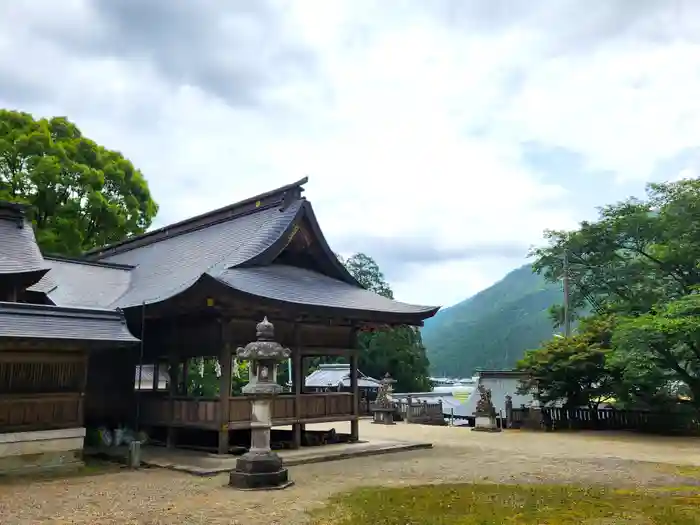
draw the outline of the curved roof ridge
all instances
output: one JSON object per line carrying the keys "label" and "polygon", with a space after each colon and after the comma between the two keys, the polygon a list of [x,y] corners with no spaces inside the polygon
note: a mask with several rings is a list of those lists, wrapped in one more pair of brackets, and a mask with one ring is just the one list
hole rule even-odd
{"label": "curved roof ridge", "polygon": [[251,236],[243,245],[234,250],[234,253],[229,253],[232,257],[227,256],[223,262],[209,268],[206,273],[215,274],[215,272],[246,265],[253,265],[268,264],[281,253],[291,239],[290,237],[303,211],[303,203],[306,199],[302,198],[292,203],[284,210],[279,210],[283,215],[266,219],[257,231],[255,236]]}
{"label": "curved roof ridge", "polygon": [[308,176],[297,181],[217,209],[129,238],[114,244],[88,251],[85,256],[99,260],[99,259],[123,253],[145,245],[156,243],[162,240],[194,231],[234,219],[247,214],[256,212],[285,203],[286,197],[291,192],[300,197],[303,190],[302,186],[308,182]]}

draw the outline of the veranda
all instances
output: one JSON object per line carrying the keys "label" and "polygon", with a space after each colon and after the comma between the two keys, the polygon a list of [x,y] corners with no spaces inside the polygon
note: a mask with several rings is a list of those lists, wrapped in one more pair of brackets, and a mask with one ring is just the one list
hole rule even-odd
{"label": "veranda", "polygon": [[[372,314],[366,313],[365,319],[324,316],[296,308],[265,305],[254,299],[202,283],[171,300],[130,311],[130,327],[142,340],[142,346],[128,353],[116,352],[92,355],[90,362],[86,401],[86,420],[89,425],[107,424],[113,426],[128,424],[144,430],[152,437],[160,437],[170,447],[196,443],[204,448],[213,448],[219,453],[228,453],[232,445],[246,440],[250,426],[252,397],[233,394],[232,375],[236,348],[255,339],[255,325],[265,316],[274,321],[276,340],[292,350],[292,377],[291,392],[274,399],[272,416],[274,426],[292,426],[291,449],[302,446],[305,424],[350,421],[350,441],[358,441],[359,400],[357,332],[373,325]],[[321,356],[342,357],[350,363],[351,392],[305,392],[303,386],[309,359]],[[204,358],[216,358],[221,368],[218,381],[218,396],[206,397],[189,394],[186,387],[192,368],[190,362]],[[153,386],[142,384],[142,389],[134,389],[134,371],[138,365],[152,365],[155,370],[168,372],[167,388],[158,388],[159,373],[152,373]]]}

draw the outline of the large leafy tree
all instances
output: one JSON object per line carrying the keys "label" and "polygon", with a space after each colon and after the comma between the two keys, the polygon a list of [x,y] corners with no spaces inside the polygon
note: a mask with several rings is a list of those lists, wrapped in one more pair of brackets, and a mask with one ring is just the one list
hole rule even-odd
{"label": "large leafy tree", "polygon": [[542,348],[528,351],[522,360],[518,362],[517,368],[527,373],[527,377],[520,386],[520,393],[531,392],[543,403],[562,400],[568,407],[585,406],[596,407],[600,402],[613,395],[618,375],[608,364],[608,359],[611,352],[611,340],[615,319],[611,316],[593,316],[581,320],[578,332],[570,337],[556,336],[544,344]]}
{"label": "large leafy tree", "polygon": [[584,222],[574,232],[548,231],[549,246],[533,250],[537,259],[533,267],[551,281],[562,279],[564,272],[563,256],[567,255],[572,305],[579,310],[589,305],[598,314],[613,313],[618,321],[612,332],[612,347],[605,360],[606,370],[617,373],[615,389],[619,399],[649,406],[674,398],[685,390],[700,410],[700,349],[696,319],[700,309],[696,293],[700,281],[700,180],[683,180],[676,182],[649,184],[645,199],[631,199],[601,208],[598,220]]}
{"label": "large leafy tree", "polygon": [[104,148],[83,135],[76,125],[63,117],[36,120],[28,113],[0,109],[0,199],[27,204],[36,229],[38,242],[44,252],[68,255],[76,255],[87,250],[122,240],[128,236],[144,232],[149,226],[158,209],[150,194],[148,186],[142,174],[121,153]]}
{"label": "large leafy tree", "polygon": [[700,258],[700,180],[684,180],[679,182],[652,184],[647,186],[647,199],[631,199],[601,208],[599,220],[582,222],[579,229],[573,232],[559,231],[547,231],[548,246],[532,251],[535,258],[534,269],[553,282],[560,280],[564,273],[564,254],[568,256],[568,271],[571,287],[571,304],[575,309],[591,305],[595,311],[611,310],[633,315],[647,312],[658,302],[683,296],[700,284],[700,267],[697,263]]}
{"label": "large leafy tree", "polygon": [[[408,325],[369,332],[362,332],[359,336],[359,344],[362,350],[359,361],[359,366],[363,373],[373,377],[381,377],[387,372],[397,381],[396,386],[397,391],[426,391],[430,389],[429,372],[429,363],[419,330]],[[343,262],[348,270],[363,287],[388,298],[393,298],[393,292],[374,259],[363,253],[357,253]]]}
{"label": "large leafy tree", "polygon": [[650,403],[656,400],[677,396],[687,390],[695,407],[700,410],[700,295],[693,293],[665,303],[642,315],[624,318],[620,323],[614,335],[616,352],[614,362],[619,363],[622,373],[623,384],[637,396]]}

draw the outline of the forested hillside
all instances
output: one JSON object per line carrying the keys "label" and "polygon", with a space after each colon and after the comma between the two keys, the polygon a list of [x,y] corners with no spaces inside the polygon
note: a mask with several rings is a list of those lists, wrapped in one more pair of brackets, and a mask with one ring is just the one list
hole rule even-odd
{"label": "forested hillside", "polygon": [[434,318],[427,320],[421,332],[434,375],[467,376],[472,374],[476,368],[511,368],[522,357],[525,350],[536,348],[544,341],[551,338],[553,331],[552,322],[548,314],[549,306],[562,302],[561,287],[547,283],[539,275],[532,273],[531,265],[525,265],[507,275],[500,281],[470,298],[449,308],[441,310]]}

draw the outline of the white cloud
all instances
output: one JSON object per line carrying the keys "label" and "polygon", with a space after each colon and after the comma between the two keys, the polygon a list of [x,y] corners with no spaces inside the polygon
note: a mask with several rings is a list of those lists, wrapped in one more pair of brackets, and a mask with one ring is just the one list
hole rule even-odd
{"label": "white cloud", "polygon": [[[200,76],[165,77],[146,48],[120,55],[113,51],[79,53],[75,34],[67,47],[51,36],[72,30],[76,20],[93,20],[87,1],[71,1],[47,20],[39,7],[0,6],[0,104],[43,114],[66,114],[93,138],[124,153],[144,171],[161,206],[159,223],[180,219],[309,175],[308,194],[332,246],[365,236],[433,243],[433,252],[453,254],[430,261],[408,262],[393,282],[398,298],[419,303],[451,304],[498,280],[520,261],[493,254],[475,257],[468,250],[474,246],[525,246],[540,241],[543,228],[571,227],[587,211],[576,208],[577,197],[568,191],[567,173],[537,173],[523,161],[523,143],[531,141],[580,153],[590,168],[612,170],[620,180],[648,178],[656,163],[697,145],[700,133],[700,53],[672,10],[654,9],[617,32],[614,17],[625,20],[625,11],[593,9],[585,2],[563,1],[554,12],[548,2],[534,2],[522,19],[504,23],[506,11],[479,24],[477,11],[445,21],[419,2],[277,1],[286,21],[279,33],[270,33],[264,56],[272,56],[277,38],[293,38],[311,48],[315,56],[314,73],[297,74],[264,89],[264,105],[231,104],[222,88],[209,90]],[[238,52],[232,40],[203,40],[218,59]],[[11,91],[5,75],[28,88],[21,92]],[[653,31],[652,18],[672,28]],[[200,27],[199,31],[216,35],[217,27]],[[236,91],[235,77],[228,89]]]}

